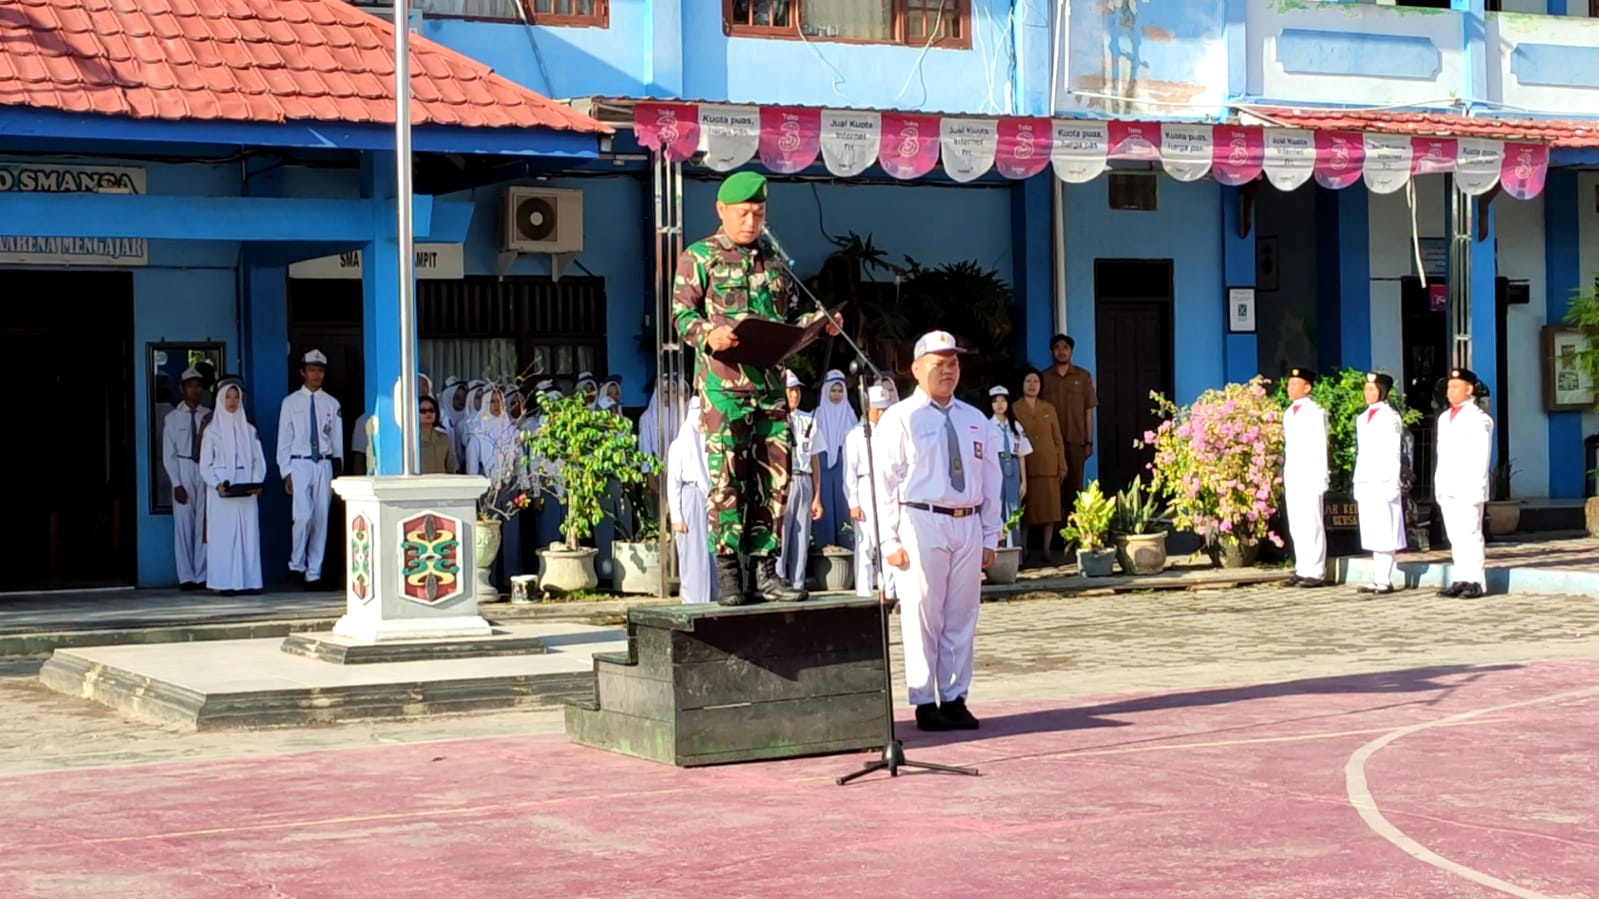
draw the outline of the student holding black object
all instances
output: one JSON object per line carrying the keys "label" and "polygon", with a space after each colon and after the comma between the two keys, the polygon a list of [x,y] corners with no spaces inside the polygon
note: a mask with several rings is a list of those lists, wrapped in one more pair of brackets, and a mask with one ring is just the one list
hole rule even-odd
{"label": "student holding black object", "polygon": [[259,540],[258,496],[266,473],[266,463],[257,432],[248,420],[243,409],[242,381],[232,378],[221,380],[216,389],[216,408],[210,425],[205,429],[201,445],[201,470],[207,486],[207,538],[208,550],[207,587],[225,596],[261,592],[262,582]]}

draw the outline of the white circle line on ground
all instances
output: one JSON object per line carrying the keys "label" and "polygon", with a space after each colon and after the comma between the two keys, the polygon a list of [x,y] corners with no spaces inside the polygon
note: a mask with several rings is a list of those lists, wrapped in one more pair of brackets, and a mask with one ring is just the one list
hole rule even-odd
{"label": "white circle line on ground", "polygon": [[1350,756],[1345,767],[1347,798],[1372,831],[1416,859],[1439,869],[1506,894],[1524,899],[1552,899],[1544,894],[1523,888],[1439,855],[1400,830],[1381,813],[1370,791],[1364,768],[1372,756],[1393,742],[1416,733],[1492,713],[1568,699],[1599,695],[1599,687],[1592,687],[1465,712],[1396,729],[1363,745]]}

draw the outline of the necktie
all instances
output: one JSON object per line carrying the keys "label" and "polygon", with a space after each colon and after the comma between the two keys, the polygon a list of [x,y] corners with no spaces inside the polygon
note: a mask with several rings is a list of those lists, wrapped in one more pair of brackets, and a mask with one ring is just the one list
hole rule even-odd
{"label": "necktie", "polygon": [[945,416],[945,423],[944,428],[949,459],[948,464],[948,474],[950,483],[954,490],[962,492],[965,488],[965,481],[959,439],[951,418],[949,408],[935,406]]}
{"label": "necktie", "polygon": [[190,412],[191,436],[191,445],[190,460],[198,462],[200,453],[201,437],[198,427],[197,418],[197,409],[191,408]]}
{"label": "necktie", "polygon": [[1375,407],[1372,407],[1368,413],[1368,417],[1367,419],[1368,423],[1373,420],[1378,411]]}
{"label": "necktie", "polygon": [[1457,405],[1451,407],[1449,419],[1452,422],[1462,407]]}
{"label": "necktie", "polygon": [[1296,416],[1301,407],[1297,403],[1292,406],[1292,414]]}
{"label": "necktie", "polygon": [[308,414],[310,427],[311,449],[311,459],[315,462],[322,459],[319,443],[318,422],[315,407],[314,393],[308,397]]}

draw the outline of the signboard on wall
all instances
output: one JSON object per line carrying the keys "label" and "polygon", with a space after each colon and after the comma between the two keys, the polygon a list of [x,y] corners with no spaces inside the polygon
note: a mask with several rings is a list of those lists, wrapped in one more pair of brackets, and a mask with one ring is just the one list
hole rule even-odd
{"label": "signboard on wall", "polygon": [[[462,244],[418,243],[415,247],[415,273],[419,280],[459,280],[464,278],[464,249]],[[294,263],[289,266],[289,277],[297,279],[360,279],[362,275],[362,253],[357,249],[348,252]]]}
{"label": "signboard on wall", "polygon": [[[89,238],[52,234],[25,236],[0,236],[0,264],[39,265],[144,266],[148,261],[148,242],[141,238]],[[46,164],[0,160],[0,192],[55,193],[84,192],[146,194],[146,173],[144,168],[89,165]]]}

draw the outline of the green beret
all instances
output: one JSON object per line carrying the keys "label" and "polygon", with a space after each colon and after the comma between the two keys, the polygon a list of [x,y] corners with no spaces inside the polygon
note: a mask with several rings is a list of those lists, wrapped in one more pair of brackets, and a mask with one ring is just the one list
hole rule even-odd
{"label": "green beret", "polygon": [[722,182],[717,194],[718,203],[730,204],[751,202],[766,203],[766,178],[760,173],[747,171],[733,174]]}

